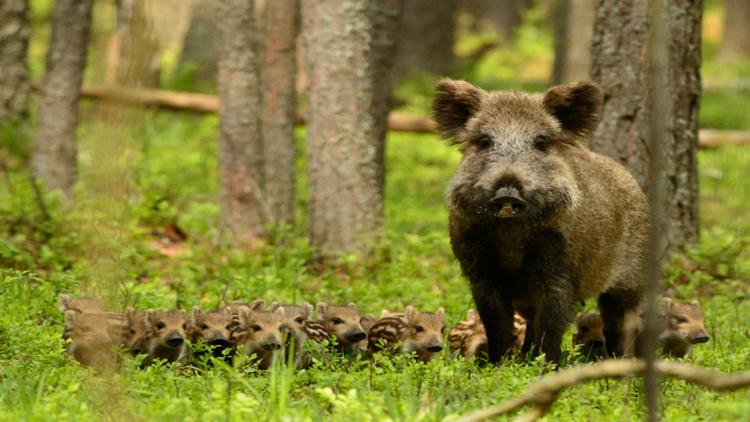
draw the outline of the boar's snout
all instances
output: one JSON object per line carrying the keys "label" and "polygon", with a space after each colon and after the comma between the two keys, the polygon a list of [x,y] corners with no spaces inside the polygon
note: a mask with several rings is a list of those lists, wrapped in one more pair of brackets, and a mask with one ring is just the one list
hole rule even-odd
{"label": "boar's snout", "polygon": [[709,337],[704,331],[700,331],[695,337],[694,336],[693,343],[703,343],[708,342],[710,338]]}
{"label": "boar's snout", "polygon": [[591,348],[594,350],[601,350],[605,349],[605,342],[601,340],[597,339],[591,342]]}
{"label": "boar's snout", "polygon": [[514,187],[507,186],[499,188],[496,192],[494,196],[490,201],[491,208],[496,211],[499,217],[504,218],[512,218],[522,216],[528,208],[528,204],[526,202],[521,196],[519,191]]}

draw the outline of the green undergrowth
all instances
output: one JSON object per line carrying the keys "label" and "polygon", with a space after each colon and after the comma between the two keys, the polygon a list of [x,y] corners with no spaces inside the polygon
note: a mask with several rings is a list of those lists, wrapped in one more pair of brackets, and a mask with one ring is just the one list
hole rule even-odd
{"label": "green undergrowth", "polygon": [[[363,312],[378,315],[382,308],[397,310],[410,303],[423,311],[444,307],[450,324],[463,319],[473,300],[450,249],[442,193],[459,159],[458,152],[432,135],[390,133],[387,146],[386,229],[370,257],[345,256],[321,266],[307,240],[306,160],[299,159],[296,225],[274,229],[272,239],[256,250],[235,249],[218,231],[217,117],[134,112],[125,126],[114,125],[95,104],[83,102],[80,131],[80,179],[72,203],[33,187],[27,170],[29,134],[8,129],[0,132],[0,383],[0,420],[215,420],[438,421],[459,415],[518,395],[545,371],[541,360],[509,360],[498,366],[452,358],[446,352],[428,364],[417,363],[405,356],[379,357],[376,366],[367,361],[338,358],[319,361],[310,369],[298,371],[280,364],[265,372],[257,371],[251,362],[238,362],[234,368],[217,362],[191,371],[159,364],[141,371],[138,359],[126,358],[117,374],[103,374],[81,366],[63,352],[62,317],[56,305],[59,293],[99,295],[118,307],[209,309],[233,299],[357,302]],[[750,150],[735,146],[699,152],[701,241],[670,261],[664,277],[680,299],[699,299],[706,314],[706,327],[712,341],[697,347],[690,362],[727,373],[750,369],[750,213]],[[461,65],[456,75],[488,89],[544,90],[551,63],[551,35],[538,10],[527,18],[535,24],[523,26],[509,44],[501,44],[477,63],[461,64],[461,60],[492,37],[462,34],[456,47]],[[560,395],[546,420],[623,421],[644,419],[640,380],[601,380],[568,389]],[[681,381],[665,380],[661,392],[664,421],[745,420],[750,412],[750,390],[718,394]],[[746,91],[726,88],[706,91],[701,106],[702,127],[750,130],[750,98]],[[416,74],[400,84],[397,94],[403,113],[426,116],[436,78]],[[51,1],[33,0],[32,73],[41,77]],[[704,78],[725,81],[750,77],[746,62],[720,63],[715,60],[716,42],[706,36]],[[102,74],[101,48],[92,48],[88,80],[95,83]],[[565,340],[565,366],[577,365],[568,330]],[[97,20],[111,12],[111,4],[97,3]],[[299,157],[305,156],[304,133],[298,132]],[[102,27],[94,30],[93,39],[105,39]],[[177,229],[185,235],[175,241],[167,240]],[[715,22],[715,9],[707,9],[708,23]],[[187,89],[196,84],[180,80],[174,84]],[[590,300],[581,309],[595,308]]]}
{"label": "green undergrowth", "polygon": [[[497,367],[442,355],[426,366],[404,357],[383,358],[376,364],[337,358],[299,372],[282,365],[264,373],[243,365],[236,368],[216,364],[197,374],[162,365],[140,370],[137,361],[127,359],[117,375],[104,375],[80,366],[62,351],[62,316],[56,308],[56,298],[61,292],[98,294],[121,306],[128,303],[142,309],[164,307],[190,309],[194,304],[208,309],[235,298],[292,301],[358,302],[364,312],[378,314],[382,308],[399,309],[409,303],[428,311],[444,305],[450,323],[463,319],[473,301],[450,250],[442,194],[459,154],[432,135],[390,134],[387,151],[389,177],[386,192],[386,233],[370,258],[347,256],[325,266],[318,265],[306,238],[305,160],[300,161],[298,225],[277,230],[269,244],[252,251],[233,248],[219,236],[215,153],[212,137],[217,125],[216,118],[147,114],[136,129],[104,134],[91,112],[82,132],[82,179],[76,193],[80,200],[68,205],[52,194],[37,196],[22,165],[11,169],[0,184],[0,262],[2,266],[0,293],[0,418],[35,420],[55,415],[57,419],[161,420],[166,419],[239,420],[247,418],[297,420],[443,420],[517,395],[544,371],[540,361],[508,361]],[[699,298],[704,309],[711,342],[697,347],[691,361],[726,373],[750,368],[748,283],[750,279],[750,224],[745,216],[750,195],[743,182],[750,173],[750,154],[739,147],[701,152],[702,241],[671,262],[666,279],[681,298]],[[548,420],[629,420],[642,418],[642,387],[638,380],[587,383],[562,393]],[[679,381],[666,381],[661,393],[666,420],[724,420],[742,418],[750,411],[750,391],[717,394]],[[104,176],[97,170],[99,146],[106,138],[128,157],[108,167],[114,174],[104,187],[94,182]],[[179,227],[188,237],[174,256],[166,256],[158,243],[169,226]],[[566,356],[570,357],[570,331],[566,337]],[[299,149],[304,152],[301,131]]]}

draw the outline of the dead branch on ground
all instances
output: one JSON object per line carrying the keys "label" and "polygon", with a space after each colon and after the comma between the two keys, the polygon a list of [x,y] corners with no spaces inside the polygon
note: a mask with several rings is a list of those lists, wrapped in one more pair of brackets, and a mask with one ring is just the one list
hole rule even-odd
{"label": "dead branch on ground", "polygon": [[[518,417],[516,421],[534,421],[545,415],[563,389],[589,381],[605,378],[623,378],[642,374],[645,368],[645,361],[637,359],[626,359],[622,360],[607,360],[584,366],[571,368],[543,377],[529,388],[520,396],[486,408],[470,413],[459,418],[456,422],[475,422],[510,413],[526,405],[533,405],[532,409]],[[743,388],[750,387],[750,371],[733,374],[724,374],[685,363],[656,360],[655,365],[656,371],[659,376],[679,379],[718,391],[731,391]]]}
{"label": "dead branch on ground", "polygon": [[[180,92],[154,89],[130,88],[114,85],[96,85],[84,84],[81,94],[86,99],[107,101],[134,106],[158,108],[167,110],[198,113],[217,113],[220,103],[218,97],[212,95]],[[750,132],[731,130],[701,129],[699,137],[699,148],[704,149],[716,148],[725,145],[734,145],[739,146],[750,145]],[[423,133],[434,133],[435,125],[431,118],[405,115],[397,112],[390,112],[388,119],[389,130],[402,132]],[[299,114],[296,120],[298,124],[303,124],[307,121],[305,115]],[[32,85],[38,90],[41,84],[36,80]]]}

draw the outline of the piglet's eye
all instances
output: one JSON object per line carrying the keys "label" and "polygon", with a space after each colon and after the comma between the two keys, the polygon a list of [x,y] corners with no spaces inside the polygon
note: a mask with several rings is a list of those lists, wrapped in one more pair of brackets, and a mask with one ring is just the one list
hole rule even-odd
{"label": "piglet's eye", "polygon": [[159,322],[156,325],[155,324],[156,328],[160,330],[165,328],[166,326],[163,322]]}
{"label": "piglet's eye", "polygon": [[534,140],[534,147],[538,150],[543,152],[547,150],[550,144],[550,141],[548,137],[542,135],[538,135]]}
{"label": "piglet's eye", "polygon": [[481,150],[489,148],[492,144],[493,143],[492,138],[488,135],[481,135],[474,140],[474,144]]}
{"label": "piglet's eye", "polygon": [[424,332],[424,327],[417,325],[419,326],[415,326],[415,332],[419,333]]}

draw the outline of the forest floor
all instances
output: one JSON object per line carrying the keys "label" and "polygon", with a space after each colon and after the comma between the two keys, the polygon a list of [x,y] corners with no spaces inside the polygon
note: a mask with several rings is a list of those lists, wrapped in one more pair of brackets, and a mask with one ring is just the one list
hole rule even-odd
{"label": "forest floor", "polygon": [[[326,266],[317,265],[307,239],[306,161],[299,159],[297,224],[279,229],[268,244],[254,251],[233,248],[219,236],[216,144],[217,117],[131,111],[114,117],[105,108],[84,102],[80,139],[80,180],[74,202],[65,203],[53,195],[35,193],[25,168],[28,153],[28,135],[0,132],[2,175],[0,182],[0,420],[329,420],[333,421],[444,420],[516,396],[543,373],[543,362],[512,359],[495,366],[449,357],[447,351],[426,365],[401,356],[374,366],[363,360],[332,359],[300,372],[281,365],[263,373],[248,367],[215,366],[195,375],[162,364],[139,370],[138,360],[127,358],[117,374],[101,374],[80,365],[63,351],[63,317],[56,307],[59,293],[100,295],[120,305],[126,302],[139,308],[213,308],[231,299],[358,303],[363,312],[378,315],[383,308],[398,310],[409,304],[425,311],[445,307],[450,325],[464,318],[472,303],[469,289],[450,250],[443,191],[459,159],[459,152],[433,135],[389,133],[387,149],[386,230],[369,259],[346,256]],[[700,152],[701,242],[669,262],[665,284],[675,287],[678,299],[700,299],[711,341],[696,348],[690,362],[727,373],[750,369],[750,174],[750,148],[724,147]],[[548,420],[622,421],[643,419],[642,384],[639,380],[606,380],[565,390],[551,409]],[[664,420],[747,420],[750,410],[750,390],[719,394],[681,381],[665,380],[661,392]],[[525,83],[496,81],[492,76],[505,75],[511,81],[527,63],[549,62],[550,40],[541,46],[534,27],[524,27],[512,52],[500,49],[477,66],[462,70],[462,76],[486,88],[529,87]],[[701,127],[750,130],[750,92],[725,89],[705,93],[701,107]],[[415,77],[402,85],[396,95],[408,101],[401,111],[425,115],[435,79]],[[707,61],[703,75],[715,79],[750,78],[750,62],[729,66]],[[566,366],[574,365],[570,349],[572,328],[565,337]],[[32,43],[36,73],[43,49]],[[304,132],[298,131],[300,158],[305,156]],[[708,58],[716,44],[706,43]],[[580,310],[596,308],[590,300]]]}
{"label": "forest floor", "polygon": [[[462,319],[472,303],[469,290],[450,251],[442,192],[460,156],[435,136],[391,133],[388,145],[388,182],[386,192],[386,236],[368,260],[345,257],[327,267],[312,266],[313,252],[306,242],[304,160],[300,161],[299,225],[279,232],[273,241],[256,251],[239,250],[223,244],[217,233],[216,159],[213,138],[217,123],[215,117],[148,115],[136,132],[121,133],[126,141],[117,146],[114,134],[89,123],[83,132],[81,180],[76,204],[66,205],[49,194],[39,202],[24,171],[9,171],[0,185],[0,311],[0,419],[44,419],[55,414],[61,419],[217,419],[360,420],[441,420],[515,396],[543,372],[541,362],[508,361],[499,366],[484,366],[443,354],[426,366],[400,357],[374,368],[365,361],[336,360],[297,372],[281,367],[261,374],[249,368],[216,367],[194,376],[163,365],[139,371],[137,361],[127,360],[119,374],[103,376],[81,366],[63,352],[62,317],[56,306],[57,294],[89,292],[128,301],[140,308],[213,308],[226,300],[263,298],[267,300],[357,302],[364,312],[378,314],[382,308],[401,309],[409,303],[427,311],[445,306],[450,324]],[[750,201],[750,149],[722,148],[701,153],[701,242],[669,265],[667,283],[676,287],[678,298],[701,300],[711,341],[695,349],[692,363],[727,372],[750,368],[750,300],[750,219],[747,212]],[[642,417],[641,383],[635,380],[590,383],[564,392],[552,409],[550,420],[630,420]],[[666,420],[740,420],[750,415],[750,390],[718,394],[678,381],[665,381],[661,396]],[[175,226],[187,234],[186,240],[168,240]],[[120,159],[106,162],[113,147]],[[571,332],[567,334],[564,348],[569,349]]]}

